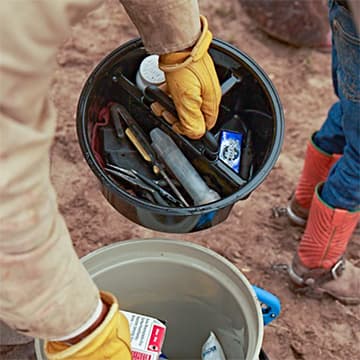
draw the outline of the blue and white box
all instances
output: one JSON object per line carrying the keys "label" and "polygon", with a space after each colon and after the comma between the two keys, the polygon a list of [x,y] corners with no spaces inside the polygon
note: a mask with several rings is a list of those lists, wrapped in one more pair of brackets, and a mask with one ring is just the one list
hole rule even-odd
{"label": "blue and white box", "polygon": [[241,152],[243,137],[242,133],[226,130],[222,130],[220,136],[220,143],[219,158],[236,172],[239,172],[240,164]]}

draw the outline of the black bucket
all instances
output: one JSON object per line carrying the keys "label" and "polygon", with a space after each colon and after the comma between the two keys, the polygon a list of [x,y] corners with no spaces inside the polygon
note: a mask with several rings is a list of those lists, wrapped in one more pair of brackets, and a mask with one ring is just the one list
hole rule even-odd
{"label": "black bucket", "polygon": [[[212,173],[208,177],[210,186],[222,194],[222,199],[206,205],[187,207],[166,207],[151,203],[135,196],[122,187],[105,171],[93,146],[94,126],[99,120],[99,112],[112,101],[124,105],[136,119],[143,119],[142,127],[147,133],[156,126],[166,130],[166,126],[156,123],[156,118],[149,116],[134,98],[136,94],[129,94],[118,81],[119,74],[129,80],[129,84],[135,84],[136,74],[142,60],[148,55],[140,39],[135,39],[121,46],[104,58],[87,79],[80,96],[77,113],[77,129],[80,145],[85,158],[90,167],[100,181],[102,192],[111,205],[127,218],[139,225],[158,231],[172,233],[187,233],[209,228],[224,221],[228,216],[235,202],[245,199],[262,183],[273,167],[279,155],[283,140],[284,128],[284,118],[280,101],[274,86],[261,68],[247,55],[225,42],[213,39],[210,50],[221,85],[235,73],[242,80],[235,83],[222,99],[220,112],[216,126],[211,131],[215,138],[224,127],[235,131],[237,124],[235,115],[242,120],[252,133],[253,151],[254,155],[251,179],[242,186],[236,187],[211,184]],[[203,175],[202,158],[182,149],[199,173]],[[222,163],[218,158],[208,162],[209,167]]]}

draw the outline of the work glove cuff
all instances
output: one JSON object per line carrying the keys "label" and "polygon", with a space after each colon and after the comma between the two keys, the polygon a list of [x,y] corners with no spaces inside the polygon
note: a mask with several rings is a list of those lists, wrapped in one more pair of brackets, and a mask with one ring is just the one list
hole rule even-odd
{"label": "work glove cuff", "polygon": [[162,71],[167,72],[172,72],[183,68],[187,66],[193,62],[199,61],[207,52],[212,40],[212,33],[208,29],[208,24],[207,20],[204,16],[200,16],[200,20],[202,28],[202,32],[199,38],[193,47],[191,51],[176,52],[172,53],[164,54],[159,57],[159,66]]}
{"label": "work glove cuff", "polygon": [[[44,345],[44,350],[48,360],[84,359],[87,354],[94,352],[96,353],[97,349],[104,346],[113,336],[115,330],[117,339],[123,342],[123,346],[128,351],[124,350],[129,354],[129,358],[131,357],[130,340],[130,334],[128,334],[128,324],[126,318],[119,311],[119,306],[116,298],[110,293],[102,291],[100,293],[102,301],[108,305],[109,309],[108,313],[103,321],[94,331],[79,342],[73,345],[68,345],[64,342],[46,341]],[[123,324],[119,330],[119,320]],[[121,320],[118,319],[120,313]],[[121,331],[121,329],[125,329],[127,331]]]}

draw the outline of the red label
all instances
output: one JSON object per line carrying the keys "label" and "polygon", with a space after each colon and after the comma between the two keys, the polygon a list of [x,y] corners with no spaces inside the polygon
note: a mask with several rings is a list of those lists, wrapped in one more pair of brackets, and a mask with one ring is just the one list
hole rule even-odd
{"label": "red label", "polygon": [[141,352],[133,351],[132,352],[132,360],[151,360],[151,355],[142,353]]}
{"label": "red label", "polygon": [[150,351],[158,352],[158,354],[161,350],[161,347],[163,343],[165,333],[165,329],[166,328],[155,325],[154,324],[152,331],[149,342],[148,349]]}

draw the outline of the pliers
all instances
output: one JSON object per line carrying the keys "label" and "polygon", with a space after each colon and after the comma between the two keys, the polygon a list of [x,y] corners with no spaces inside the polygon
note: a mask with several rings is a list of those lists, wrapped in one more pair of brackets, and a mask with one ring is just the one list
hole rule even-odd
{"label": "pliers", "polygon": [[107,163],[105,169],[109,173],[122,179],[133,185],[137,186],[142,189],[150,193],[157,204],[168,207],[170,203],[177,206],[183,206],[181,202],[174,197],[174,196],[157,184],[155,180],[149,178],[133,169],[128,169],[119,167],[109,163]]}

